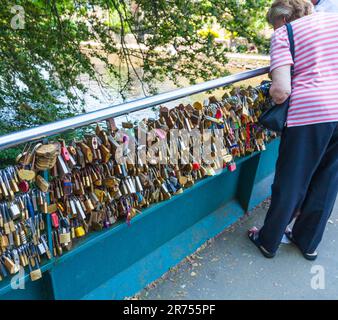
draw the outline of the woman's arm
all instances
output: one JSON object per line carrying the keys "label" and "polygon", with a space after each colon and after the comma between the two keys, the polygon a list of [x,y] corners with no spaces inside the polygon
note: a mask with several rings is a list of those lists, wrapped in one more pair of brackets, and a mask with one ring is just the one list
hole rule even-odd
{"label": "woman's arm", "polygon": [[270,95],[272,96],[273,100],[276,104],[281,104],[287,100],[287,99],[291,94],[291,78],[290,65],[286,65],[284,66],[278,67],[273,70],[271,74],[272,80],[272,84],[270,90]]}

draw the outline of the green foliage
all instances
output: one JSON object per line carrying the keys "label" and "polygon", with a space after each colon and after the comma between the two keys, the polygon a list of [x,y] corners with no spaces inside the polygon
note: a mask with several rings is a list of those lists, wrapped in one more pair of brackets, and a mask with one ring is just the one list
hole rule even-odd
{"label": "green foliage", "polygon": [[[215,40],[217,33],[211,29],[207,33],[200,32],[212,22],[217,23],[230,34],[244,37],[257,45],[262,50],[266,50],[267,40],[259,34],[265,25],[264,18],[266,9],[270,1],[258,0],[241,1],[237,0],[136,0],[131,2],[127,0],[56,0],[1,0],[0,5],[0,120],[1,134],[68,117],[83,111],[84,102],[81,95],[87,90],[79,77],[84,74],[97,81],[102,88],[107,84],[104,78],[96,70],[93,62],[94,58],[104,63],[109,75],[117,81],[119,92],[124,96],[132,86],[140,85],[148,92],[156,92],[155,81],[169,78],[179,85],[179,79],[186,78],[193,84],[202,79],[206,80],[228,74],[224,67],[227,62],[225,45]],[[11,24],[16,16],[10,11],[14,4],[24,7],[24,29],[14,29]],[[131,48],[126,43],[126,35],[131,33],[137,45]],[[109,56],[118,55],[118,63],[112,63]]]}

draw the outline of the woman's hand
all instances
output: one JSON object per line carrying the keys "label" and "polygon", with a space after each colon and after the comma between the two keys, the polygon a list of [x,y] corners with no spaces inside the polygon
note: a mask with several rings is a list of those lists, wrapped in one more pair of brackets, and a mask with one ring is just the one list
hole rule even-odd
{"label": "woman's hand", "polygon": [[286,65],[286,66],[279,67],[273,70],[271,74],[272,80],[272,84],[270,90],[270,94],[273,100],[276,104],[281,104],[287,100],[287,99],[291,94],[291,78],[290,65]]}

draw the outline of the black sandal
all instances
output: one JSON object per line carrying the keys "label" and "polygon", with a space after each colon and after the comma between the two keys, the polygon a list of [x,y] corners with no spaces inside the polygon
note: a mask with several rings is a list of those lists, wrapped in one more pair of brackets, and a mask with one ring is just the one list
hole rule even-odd
{"label": "black sandal", "polygon": [[260,251],[263,255],[265,257],[270,259],[274,257],[275,255],[275,253],[271,253],[269,252],[259,243],[258,238],[258,231],[254,231],[250,229],[249,231],[248,229],[248,236],[249,238],[252,242]]}
{"label": "black sandal", "polygon": [[301,250],[293,236],[292,231],[286,231],[285,234],[288,239],[300,250],[305,259],[310,260],[308,261],[313,261],[317,259],[318,255],[319,254],[315,251],[316,252],[309,254],[311,253],[305,253]]}

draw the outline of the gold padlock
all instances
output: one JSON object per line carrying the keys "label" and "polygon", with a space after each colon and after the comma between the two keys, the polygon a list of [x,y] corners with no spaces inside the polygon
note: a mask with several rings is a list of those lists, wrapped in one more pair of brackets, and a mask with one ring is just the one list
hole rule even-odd
{"label": "gold padlock", "polygon": [[85,235],[85,231],[83,227],[84,226],[79,226],[77,227],[76,227],[74,231],[75,231],[76,238],[77,237],[81,237]]}
{"label": "gold padlock", "polygon": [[4,264],[7,269],[8,270],[10,274],[14,274],[18,272],[18,271],[15,264],[10,258],[6,257],[4,257]]}
{"label": "gold padlock", "polygon": [[86,196],[85,197],[85,202],[84,200],[85,209],[87,210],[84,210],[88,213],[94,210],[94,206],[90,198]]}
{"label": "gold padlock", "polygon": [[94,162],[93,161],[93,154],[91,148],[89,146],[82,142],[81,144],[80,142],[80,146],[81,150],[83,153],[87,162],[90,163]]}
{"label": "gold padlock", "polygon": [[104,199],[106,195],[105,191],[99,189],[95,189],[94,191],[96,196],[97,196],[99,202],[103,203],[104,201]]}
{"label": "gold padlock", "polygon": [[42,276],[41,269],[37,269],[32,271],[31,270],[30,275],[31,281],[35,281],[41,278],[42,278]]}
{"label": "gold padlock", "polygon": [[111,155],[110,151],[106,146],[102,144],[100,147],[100,148],[102,155],[102,161],[103,163],[107,163],[110,159],[112,155]]}
{"label": "gold padlock", "polygon": [[29,170],[22,169],[18,170],[18,175],[21,181],[24,180],[28,181],[32,181],[35,177],[36,174],[35,173],[33,170]]}

